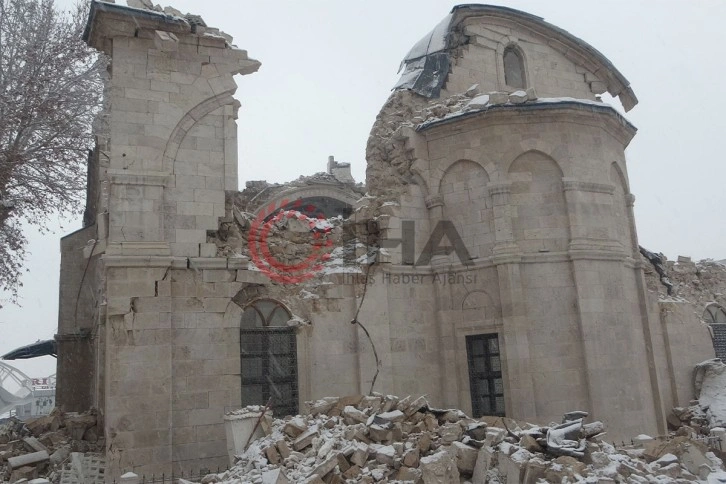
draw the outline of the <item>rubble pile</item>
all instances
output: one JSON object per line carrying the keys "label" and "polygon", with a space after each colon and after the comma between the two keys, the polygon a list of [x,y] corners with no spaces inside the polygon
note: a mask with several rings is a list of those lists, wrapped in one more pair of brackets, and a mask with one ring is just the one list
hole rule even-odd
{"label": "rubble pile", "polygon": [[470,418],[458,410],[433,409],[424,398],[402,398],[375,394],[371,396],[331,397],[308,403],[309,413],[261,424],[268,436],[252,442],[245,452],[237,457],[237,464],[227,472],[205,476],[202,483],[259,483],[268,484],[299,483],[410,482],[422,484],[579,482],[605,483],[626,482],[726,482],[722,461],[702,443],[685,436],[662,442],[640,435],[637,445],[619,450],[603,440],[605,426],[600,422],[585,423],[586,412],[572,412],[565,415],[562,423],[540,426],[518,422],[504,417]]}
{"label": "rubble pile", "polygon": [[689,436],[706,440],[711,440],[715,447],[726,449],[726,365],[719,359],[710,359],[696,365],[694,372],[694,387],[696,398],[688,407],[680,407],[674,408],[668,418],[668,423],[670,430],[675,431],[677,435]]}
{"label": "rubble pile", "polygon": [[695,262],[688,257],[680,256],[675,261],[669,260],[662,254],[656,254],[661,261],[660,267],[655,267],[650,259],[643,258],[647,286],[650,291],[657,294],[662,300],[669,297],[667,286],[660,282],[665,278],[672,287],[672,292],[671,296],[677,300],[691,302],[705,307],[708,303],[715,302],[726,307],[726,262],[708,259]]}
{"label": "rubble pile", "polygon": [[24,422],[14,418],[0,419],[0,482],[15,482],[21,479],[32,479],[45,476],[52,482],[59,482],[64,466],[70,463],[72,455],[100,453],[104,452],[105,444],[102,425],[95,410],[84,413],[62,413],[56,408],[50,415],[29,420]]}
{"label": "rubble pile", "polygon": [[366,176],[371,194],[381,197],[382,201],[395,201],[406,189],[406,185],[413,181],[412,165],[416,158],[414,153],[415,147],[410,145],[412,133],[418,128],[424,127],[428,124],[445,119],[477,112],[485,111],[494,106],[523,104],[529,102],[547,102],[570,101],[601,104],[600,102],[562,98],[539,99],[533,88],[511,92],[495,92],[481,93],[478,84],[474,84],[466,92],[454,94],[442,99],[428,99],[408,90],[397,90],[393,92],[380,111],[369,135],[366,150],[367,169]]}

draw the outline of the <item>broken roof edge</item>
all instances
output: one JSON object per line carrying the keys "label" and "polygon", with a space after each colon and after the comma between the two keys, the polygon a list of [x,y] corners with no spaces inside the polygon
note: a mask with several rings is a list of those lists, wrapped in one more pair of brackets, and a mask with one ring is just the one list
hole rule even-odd
{"label": "broken roof edge", "polygon": [[112,3],[102,0],[91,0],[91,4],[88,19],[82,37],[85,42],[93,46],[93,36],[97,15],[102,12],[115,13],[129,16],[137,19],[141,19],[164,24],[171,26],[175,32],[180,32],[191,31],[191,27],[186,19],[161,12],[136,8]]}
{"label": "broken roof edge", "polygon": [[418,132],[423,132],[433,128],[438,127],[466,119],[471,119],[484,114],[499,111],[521,111],[566,108],[572,108],[584,111],[595,111],[611,115],[626,129],[632,133],[632,138],[638,129],[611,105],[587,100],[580,100],[572,98],[541,98],[535,101],[519,104],[511,104],[511,103],[491,105],[486,108],[468,111],[463,111],[438,119],[419,124],[415,129]]}
{"label": "broken roof edge", "polygon": [[[455,28],[467,19],[485,15],[518,21],[522,26],[562,44],[569,50],[573,50],[581,57],[591,62],[596,68],[594,74],[600,73],[602,69],[608,74],[606,80],[609,94],[618,97],[625,111],[629,111],[637,104],[638,100],[627,79],[601,52],[585,41],[563,29],[545,21],[544,18],[519,10],[502,6],[482,4],[462,4],[454,6],[448,15],[430,32],[415,44],[402,61],[399,72],[404,65],[408,66],[411,62],[454,47],[451,34]],[[399,81],[394,89],[406,88],[405,83]],[[573,62],[582,65],[578,60],[564,54]],[[426,51],[421,52],[425,43]]]}

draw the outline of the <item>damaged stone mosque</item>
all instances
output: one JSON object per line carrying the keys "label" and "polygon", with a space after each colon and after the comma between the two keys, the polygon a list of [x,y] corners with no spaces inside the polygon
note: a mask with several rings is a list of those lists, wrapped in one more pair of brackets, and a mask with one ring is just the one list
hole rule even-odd
{"label": "damaged stone mosque", "polygon": [[[726,323],[721,292],[683,299],[672,294],[659,257],[644,258],[638,245],[625,152],[637,129],[599,96],[609,92],[628,112],[638,101],[626,78],[595,47],[534,15],[504,7],[470,4],[455,7],[404,57],[401,77],[375,120],[367,142],[365,184],[353,180],[349,164],[329,158],[326,171],[283,184],[251,181],[238,190],[237,128],[236,75],[254,75],[261,64],[222,32],[206,25],[201,17],[135,0],[129,6],[93,0],[84,39],[110,58],[103,110],[97,121],[97,146],[90,156],[84,228],[62,238],[56,405],[66,411],[99,410],[106,444],[107,476],[117,477],[126,471],[156,475],[228,464],[223,415],[239,406],[269,404],[276,416],[301,413],[305,402],[331,395],[384,394],[422,396],[441,408],[459,408],[470,416],[498,415],[534,422],[559,421],[568,410],[583,410],[605,423],[612,439],[665,433],[668,410],[691,401],[693,365],[715,356],[714,342],[724,335],[705,322]],[[677,266],[684,270],[695,265],[683,259]]]}

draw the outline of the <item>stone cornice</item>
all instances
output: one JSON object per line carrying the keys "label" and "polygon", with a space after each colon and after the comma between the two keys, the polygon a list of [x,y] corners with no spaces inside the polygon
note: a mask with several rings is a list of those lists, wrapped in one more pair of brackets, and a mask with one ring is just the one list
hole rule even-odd
{"label": "stone cornice", "polygon": [[576,191],[599,193],[612,194],[615,192],[615,187],[610,184],[606,184],[576,180],[571,178],[562,178],[563,186],[565,191],[571,190]]}
{"label": "stone cornice", "polygon": [[172,176],[164,174],[155,174],[157,175],[147,174],[121,173],[117,173],[109,172],[109,179],[112,184],[121,185],[121,184],[136,185],[163,186],[169,186],[171,181]]}
{"label": "stone cornice", "polygon": [[551,122],[546,117],[548,116],[557,121],[588,125],[599,126],[607,130],[626,147],[632,139],[637,130],[626,118],[609,105],[596,103],[588,100],[563,99],[556,102],[530,102],[519,104],[513,104],[509,103],[492,105],[483,110],[473,111],[465,111],[423,124],[418,126],[417,131],[424,133],[429,137],[437,135],[450,126],[455,127],[457,133],[467,125],[473,124],[488,125],[494,125],[504,123],[516,123],[531,124]]}

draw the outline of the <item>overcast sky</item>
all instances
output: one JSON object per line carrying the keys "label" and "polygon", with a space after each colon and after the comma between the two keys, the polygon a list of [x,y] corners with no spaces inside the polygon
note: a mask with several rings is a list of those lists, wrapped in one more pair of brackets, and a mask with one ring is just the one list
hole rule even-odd
{"label": "overcast sky", "polygon": [[[352,164],[354,177],[363,182],[365,170],[365,147],[370,127],[396,80],[399,63],[408,50],[449,12],[454,3],[439,0],[381,1],[320,0],[259,2],[223,0],[176,0],[173,5],[181,11],[201,14],[208,25],[218,27],[235,37],[235,44],[263,63],[259,72],[238,79],[237,97],[242,103],[239,122],[240,188],[248,180],[288,181],[302,175],[324,170],[328,154]],[[725,137],[723,116],[726,100],[722,87],[726,67],[721,48],[726,43],[723,22],[726,17],[726,3],[721,0],[676,1],[612,0],[594,2],[578,0],[511,0],[505,5],[535,14],[585,40],[604,54],[629,80],[640,102],[626,117],[640,129],[627,151],[630,186],[636,197],[635,211],[639,242],[647,248],[674,258],[678,255],[720,259],[726,258],[726,225],[723,213],[726,208],[726,167],[719,147]],[[29,273],[23,278],[22,308],[7,306],[0,310],[0,354],[38,339],[50,339],[57,329],[59,237],[81,226],[75,220],[55,234],[31,234]],[[47,357],[14,364],[34,377],[54,373],[54,359]],[[73,0],[55,0],[64,7]]]}

